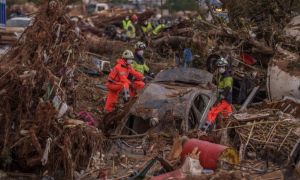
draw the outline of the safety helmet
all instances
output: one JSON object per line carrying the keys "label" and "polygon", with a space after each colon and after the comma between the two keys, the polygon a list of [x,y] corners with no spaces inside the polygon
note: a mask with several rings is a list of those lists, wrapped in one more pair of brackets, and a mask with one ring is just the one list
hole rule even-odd
{"label": "safety helmet", "polygon": [[224,67],[228,65],[228,61],[224,58],[222,57],[218,59],[216,63],[216,66],[219,67]]}
{"label": "safety helmet", "polygon": [[139,41],[135,44],[135,49],[138,50],[136,49],[141,50],[146,49],[146,44],[143,42]]}
{"label": "safety helmet", "polygon": [[79,17],[74,17],[76,16],[70,18],[71,20],[72,21],[76,23],[79,21]]}
{"label": "safety helmet", "polygon": [[160,19],[162,16],[161,14],[156,14],[156,19]]}
{"label": "safety helmet", "polygon": [[131,21],[135,22],[139,20],[138,19],[137,14],[136,16],[135,14],[131,16]]}
{"label": "safety helmet", "polygon": [[122,58],[127,59],[134,59],[134,56],[133,52],[129,50],[125,50],[122,55]]}

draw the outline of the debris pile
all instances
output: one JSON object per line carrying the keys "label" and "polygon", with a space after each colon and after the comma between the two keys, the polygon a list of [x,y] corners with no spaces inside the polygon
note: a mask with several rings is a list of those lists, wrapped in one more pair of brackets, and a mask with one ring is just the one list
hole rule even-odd
{"label": "debris pile", "polygon": [[283,112],[291,115],[295,117],[296,118],[300,118],[300,103],[297,99],[286,96],[285,98],[279,101],[266,102],[262,104],[263,105],[256,107],[259,108],[266,109],[264,108],[273,109],[277,109]]}
{"label": "debris pile", "polygon": [[1,58],[0,65],[0,121],[2,125],[0,129],[0,157],[1,167],[12,170],[16,169],[28,172],[40,174],[42,169],[44,175],[56,176],[61,178],[72,179],[75,171],[85,170],[89,165],[89,159],[98,152],[101,152],[101,147],[105,137],[102,135],[101,131],[80,121],[66,117],[66,113],[71,112],[76,103],[76,93],[75,70],[79,61],[84,58],[84,40],[82,36],[75,31],[75,27],[73,23],[65,14],[64,8],[67,1],[50,0],[45,2],[36,16],[33,25],[28,27],[18,42],[6,55]]}
{"label": "debris pile", "polygon": [[239,137],[241,145],[240,146],[240,150],[243,151],[242,154],[249,154],[253,153],[258,155],[262,157],[268,154],[270,160],[274,160],[281,163],[287,161],[290,153],[300,137],[296,130],[300,128],[300,124],[293,116],[274,110],[263,110],[261,111],[256,111],[244,113],[236,114],[233,117],[237,120],[238,124],[235,125],[235,130]]}
{"label": "debris pile", "polygon": [[[288,94],[299,99],[299,60],[298,23],[297,17],[288,24],[291,17],[290,4],[282,4],[280,0],[268,7],[267,1],[244,0],[241,7],[237,0],[227,1],[226,6],[229,11],[229,21],[217,17],[208,5],[208,10],[212,16],[212,21],[191,13],[192,18],[172,17],[165,22],[153,17],[154,11],[146,11],[138,15],[137,36],[133,39],[122,38],[126,34],[122,27],[122,20],[135,13],[120,9],[105,10],[88,17],[70,17],[65,14],[67,1],[48,0],[42,6],[34,18],[33,24],[29,26],[18,40],[13,38],[15,45],[0,60],[0,146],[0,168],[6,171],[10,177],[18,171],[31,173],[27,177],[39,175],[65,179],[105,178],[136,179],[150,177],[154,180],[166,178],[191,179],[249,179],[251,175],[271,173],[281,168],[282,164],[290,163],[290,156],[300,137],[299,103],[290,98],[279,102],[250,104],[258,89],[265,92],[259,102],[266,98],[267,90],[270,100],[277,100]],[[110,114],[103,113],[103,108],[107,89],[105,83],[113,61],[120,56],[125,49],[133,49],[136,40],[146,42],[145,58],[152,72],[159,72],[154,79],[144,81],[147,85],[143,92],[125,104],[118,104],[116,110]],[[208,111],[218,100],[217,88],[213,85],[214,81],[215,62],[222,57],[229,61],[228,69],[233,75],[233,84],[234,104],[243,104],[240,112],[236,112],[228,119],[219,116],[212,128],[212,132],[200,130],[207,118]],[[160,23],[165,23],[159,34],[143,34],[139,28],[146,19],[155,21],[155,27]],[[176,61],[182,61],[183,52],[187,47],[193,54],[192,66],[208,70],[209,72],[193,68],[172,68],[182,65]],[[179,133],[193,139],[183,138],[172,139]],[[288,86],[285,82],[291,75],[294,79]],[[266,165],[261,159],[266,159],[274,162]],[[1,42],[6,36],[0,31]]]}

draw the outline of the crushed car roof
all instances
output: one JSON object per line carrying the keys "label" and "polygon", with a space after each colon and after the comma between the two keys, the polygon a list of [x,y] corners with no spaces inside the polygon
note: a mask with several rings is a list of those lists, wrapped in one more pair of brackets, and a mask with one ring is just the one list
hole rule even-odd
{"label": "crushed car roof", "polygon": [[158,73],[153,82],[176,82],[192,84],[206,84],[212,82],[213,76],[212,74],[207,71],[194,68],[176,68],[172,69],[169,69],[162,71],[159,73]]}

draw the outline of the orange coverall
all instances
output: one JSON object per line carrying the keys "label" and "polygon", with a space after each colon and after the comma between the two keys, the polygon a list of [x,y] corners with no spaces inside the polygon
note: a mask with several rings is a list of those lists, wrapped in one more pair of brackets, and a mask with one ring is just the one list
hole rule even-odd
{"label": "orange coverall", "polygon": [[[121,58],[117,60],[117,63],[110,73],[108,77],[108,81],[106,85],[108,89],[108,93],[104,110],[108,112],[112,112],[115,105],[118,99],[118,96],[121,91],[125,89],[129,89],[130,91],[130,95],[131,97],[135,95],[136,91],[136,90],[144,88],[145,84],[142,80],[144,79],[144,76],[140,73],[134,70],[130,65],[126,63],[126,60]],[[129,73],[130,74],[134,77],[135,77],[135,79],[132,83],[128,78]]]}
{"label": "orange coverall", "polygon": [[215,106],[213,106],[210,110],[208,114],[208,119],[207,119],[211,124],[214,123],[219,113],[223,113],[222,114],[224,118],[228,118],[229,116],[233,111],[231,104],[229,104],[226,100],[222,99],[224,100],[220,100],[222,101],[220,102]]}

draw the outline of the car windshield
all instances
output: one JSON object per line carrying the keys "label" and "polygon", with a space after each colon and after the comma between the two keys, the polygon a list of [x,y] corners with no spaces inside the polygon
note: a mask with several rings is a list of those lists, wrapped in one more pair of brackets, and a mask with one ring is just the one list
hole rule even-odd
{"label": "car windshield", "polygon": [[105,7],[101,6],[100,6],[99,5],[97,10],[100,11],[106,10],[105,9]]}
{"label": "car windshield", "polygon": [[96,8],[96,5],[94,4],[89,4],[87,7],[87,12],[90,14],[94,12]]}
{"label": "car windshield", "polygon": [[8,20],[7,23],[7,27],[28,27],[30,24],[30,19],[10,19],[12,20]]}

